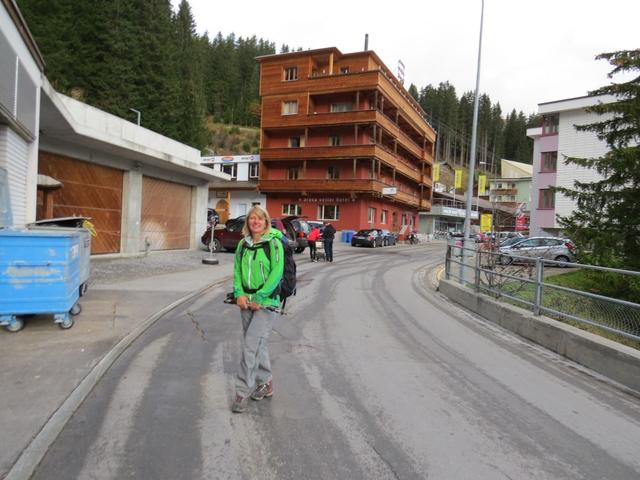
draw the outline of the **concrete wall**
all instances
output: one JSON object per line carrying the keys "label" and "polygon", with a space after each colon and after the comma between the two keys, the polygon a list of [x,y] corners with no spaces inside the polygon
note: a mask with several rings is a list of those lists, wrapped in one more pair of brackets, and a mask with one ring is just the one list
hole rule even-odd
{"label": "concrete wall", "polygon": [[496,300],[486,295],[476,293],[469,288],[452,281],[440,280],[439,291],[456,303],[509,330],[548,349],[560,354],[635,391],[640,393],[640,351],[631,348],[560,322],[541,316],[536,316],[525,310]]}

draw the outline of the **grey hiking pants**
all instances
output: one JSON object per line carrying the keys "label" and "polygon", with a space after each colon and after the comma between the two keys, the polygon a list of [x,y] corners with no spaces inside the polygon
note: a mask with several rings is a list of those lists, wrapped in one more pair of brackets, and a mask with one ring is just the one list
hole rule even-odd
{"label": "grey hiking pants", "polygon": [[236,393],[244,397],[250,395],[255,389],[257,384],[265,383],[271,380],[272,375],[267,343],[271,331],[274,318],[277,313],[267,309],[255,310],[241,310],[243,329],[243,345],[240,366],[236,379]]}

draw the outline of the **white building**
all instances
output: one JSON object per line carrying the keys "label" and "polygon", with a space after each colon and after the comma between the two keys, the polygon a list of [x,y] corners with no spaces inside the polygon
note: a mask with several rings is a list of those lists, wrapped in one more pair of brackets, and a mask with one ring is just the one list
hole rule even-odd
{"label": "white building", "polygon": [[43,81],[44,62],[36,44],[30,33],[22,16],[13,0],[0,0],[0,224],[23,224],[36,220],[36,197],[39,133],[40,88]]}
{"label": "white building", "polygon": [[594,170],[573,165],[566,165],[564,161],[565,157],[596,158],[603,156],[608,150],[606,142],[599,140],[594,132],[577,131],[576,126],[602,121],[610,117],[586,112],[588,107],[601,103],[610,103],[616,101],[616,97],[609,95],[593,97],[587,96],[550,102],[539,104],[539,113],[543,119],[543,127],[527,129],[527,135],[534,140],[533,159],[533,175],[530,235],[558,235],[562,232],[556,216],[567,216],[575,210],[575,202],[563,194],[552,192],[548,187],[555,186],[573,188],[576,180],[586,183],[596,181],[601,177]]}
{"label": "white building", "polygon": [[260,164],[260,155],[231,155],[227,156],[211,156],[202,158],[202,164],[212,169],[216,172],[229,174],[232,182],[222,181],[214,181],[209,184],[209,207],[214,208],[220,217],[220,222],[224,223],[229,218],[233,218],[246,214],[251,205],[260,205],[266,208],[266,196],[259,193],[257,188]]}

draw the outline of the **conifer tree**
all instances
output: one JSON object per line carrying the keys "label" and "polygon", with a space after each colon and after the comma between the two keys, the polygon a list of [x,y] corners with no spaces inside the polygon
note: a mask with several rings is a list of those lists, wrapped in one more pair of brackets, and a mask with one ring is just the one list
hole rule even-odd
{"label": "conifer tree", "polygon": [[601,121],[576,127],[578,131],[594,132],[600,140],[606,141],[609,150],[600,158],[566,158],[565,163],[595,170],[600,176],[599,180],[592,182],[574,181],[574,188],[555,188],[560,192],[576,201],[576,208],[573,213],[565,217],[559,217],[559,221],[566,232],[580,247],[584,259],[600,265],[640,270],[640,170],[640,49],[599,54],[595,59],[606,59],[613,67],[609,79],[619,74],[632,74],[633,78],[627,82],[609,84],[591,92],[591,96],[614,95],[615,101],[608,103],[600,103],[587,110],[604,116]]}

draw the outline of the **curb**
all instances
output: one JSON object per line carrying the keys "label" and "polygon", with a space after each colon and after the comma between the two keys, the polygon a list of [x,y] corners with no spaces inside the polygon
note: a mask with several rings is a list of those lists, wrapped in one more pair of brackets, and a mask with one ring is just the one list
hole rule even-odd
{"label": "curb", "polygon": [[22,452],[5,477],[4,480],[29,480],[49,449],[71,417],[103,376],[124,351],[140,336],[159,319],[173,309],[210,289],[230,281],[226,278],[212,283],[175,301],[152,315],[146,319],[117,343],[91,370],[81,381],[52,415],[26,448]]}

